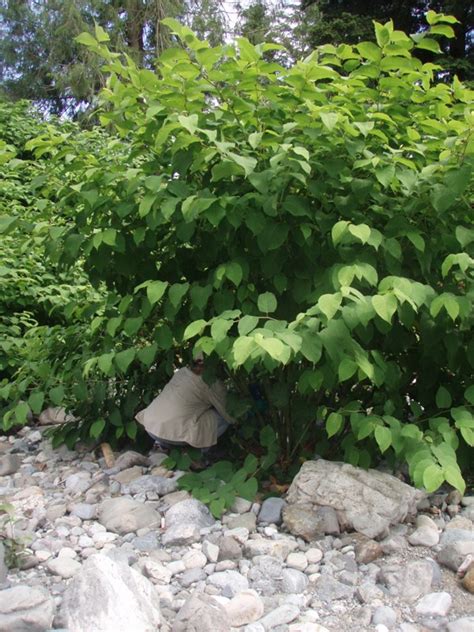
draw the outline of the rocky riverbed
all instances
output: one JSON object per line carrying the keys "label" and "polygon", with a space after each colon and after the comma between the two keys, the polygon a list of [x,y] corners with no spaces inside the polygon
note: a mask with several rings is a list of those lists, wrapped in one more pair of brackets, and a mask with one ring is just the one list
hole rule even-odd
{"label": "rocky riverbed", "polygon": [[[13,521],[3,520],[4,547],[0,551],[0,632],[44,632],[51,629],[73,632],[260,632],[389,631],[412,632],[431,630],[474,632],[474,496],[461,498],[457,492],[439,493],[425,499],[405,485],[401,492],[406,504],[402,518],[393,510],[402,505],[398,496],[376,508],[375,500],[391,497],[385,480],[376,472],[374,486],[364,487],[345,501],[338,491],[313,481],[324,464],[306,466],[285,500],[274,498],[260,504],[238,499],[222,521],[214,520],[204,505],[177,488],[178,473],[170,473],[160,465],[166,456],[156,451],[144,456],[130,451],[116,456],[114,466],[108,468],[100,451],[53,449],[38,429],[25,428],[15,437],[0,437],[0,502],[12,505]],[[9,537],[24,543],[19,555],[20,569],[7,569],[6,562],[11,555]],[[359,531],[344,532],[350,524]]]}

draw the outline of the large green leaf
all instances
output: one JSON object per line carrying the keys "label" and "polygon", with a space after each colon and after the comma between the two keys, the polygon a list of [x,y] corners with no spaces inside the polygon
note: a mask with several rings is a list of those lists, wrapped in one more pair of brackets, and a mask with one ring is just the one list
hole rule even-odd
{"label": "large green leaf", "polygon": [[397,301],[396,297],[392,294],[387,294],[383,295],[377,295],[372,297],[372,304],[378,316],[390,324],[393,316],[397,309]]}
{"label": "large green leaf", "polygon": [[114,360],[117,366],[122,373],[126,373],[128,368],[134,359],[136,353],[134,348],[129,348],[131,349],[124,350],[116,354],[115,355]]}
{"label": "large green leaf", "polygon": [[259,311],[263,313],[271,313],[277,310],[277,300],[274,294],[270,292],[266,292],[259,295],[257,303]]}
{"label": "large green leaf", "polygon": [[384,426],[379,425],[375,428],[374,435],[377,443],[380,449],[381,453],[384,453],[392,443],[392,433],[390,429]]}
{"label": "large green leaf", "polygon": [[159,301],[162,297],[165,291],[168,284],[167,282],[159,281],[152,281],[147,287],[147,296],[151,304],[153,305]]}
{"label": "large green leaf", "polygon": [[252,337],[242,336],[236,340],[233,346],[233,354],[235,361],[236,366],[239,366],[243,364],[257,347],[256,341]]}
{"label": "large green leaf", "polygon": [[207,323],[204,319],[198,319],[187,326],[184,332],[183,336],[183,340],[187,340],[200,334],[203,330]]}
{"label": "large green leaf", "polygon": [[323,314],[325,315],[328,320],[332,319],[339,309],[342,301],[342,297],[340,293],[334,294],[326,294],[321,296],[318,300],[318,306]]}
{"label": "large green leaf", "polygon": [[343,424],[343,418],[341,414],[337,413],[331,413],[328,417],[326,424],[326,431],[329,438],[338,433],[341,428]]}
{"label": "large green leaf", "polygon": [[253,330],[257,326],[259,322],[259,318],[255,316],[246,315],[241,318],[238,324],[238,331],[241,336],[245,336]]}

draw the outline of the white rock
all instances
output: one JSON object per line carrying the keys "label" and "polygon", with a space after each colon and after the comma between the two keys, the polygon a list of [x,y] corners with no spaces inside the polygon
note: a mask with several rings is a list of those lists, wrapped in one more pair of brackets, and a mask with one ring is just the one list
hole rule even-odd
{"label": "white rock", "polygon": [[169,584],[171,580],[172,574],[171,570],[166,566],[159,562],[151,560],[147,560],[144,565],[144,569],[147,576],[148,577],[155,582],[158,582],[162,584]]}
{"label": "white rock", "polygon": [[200,529],[196,525],[186,523],[182,524],[171,525],[162,536],[162,542],[163,546],[178,546],[191,544],[200,541]]}
{"label": "white rock", "polygon": [[259,622],[264,628],[265,630],[269,630],[273,627],[280,625],[289,623],[298,617],[300,613],[300,609],[296,606],[292,605],[283,605],[273,610],[263,617]]}
{"label": "white rock", "polygon": [[436,593],[430,593],[424,596],[418,603],[415,609],[418,614],[432,616],[439,616],[443,617],[446,616],[450,609],[452,604],[452,598],[450,594],[446,592],[438,592]]}
{"label": "white rock", "polygon": [[94,539],[86,535],[81,535],[78,540],[78,544],[81,548],[85,548],[89,547],[94,546]]}
{"label": "white rock", "polygon": [[471,632],[474,628],[474,616],[470,616],[468,617],[464,617],[453,621],[447,624],[447,632]]}
{"label": "white rock", "polygon": [[51,558],[52,554],[50,551],[40,549],[35,552],[35,557],[41,562],[43,562]]}
{"label": "white rock", "polygon": [[219,553],[219,547],[212,543],[206,540],[202,544],[202,552],[206,555],[207,559],[210,563],[216,563],[218,559]]}
{"label": "white rock", "polygon": [[288,567],[301,571],[304,571],[308,565],[308,561],[307,557],[304,553],[298,552],[294,552],[289,554],[286,560],[286,563]]}
{"label": "white rock", "polygon": [[281,576],[281,591],[284,593],[292,594],[290,593],[299,594],[303,593],[307,586],[309,581],[307,575],[295,569],[291,568],[287,568],[282,571]]}
{"label": "white rock", "polygon": [[61,620],[69,632],[150,632],[160,629],[159,595],[152,583],[140,574],[124,564],[115,563],[106,555],[93,555],[85,562],[81,571],[73,579],[64,593],[61,612]]}
{"label": "white rock", "polygon": [[58,558],[48,561],[47,568],[54,574],[58,575],[63,578],[66,579],[73,577],[81,568],[81,564],[77,561],[71,558],[67,557]]}
{"label": "white rock", "polygon": [[77,552],[73,549],[69,547],[65,547],[61,548],[58,554],[58,558],[67,557],[73,559],[77,558]]}
{"label": "white rock", "polygon": [[388,606],[379,606],[374,612],[372,618],[372,624],[377,626],[380,625],[386,626],[391,628],[396,624],[397,618],[397,614],[394,609]]}
{"label": "white rock", "polygon": [[75,503],[71,508],[71,514],[76,516],[83,520],[91,520],[96,518],[97,514],[97,505],[93,504],[85,503]]}
{"label": "white rock", "polygon": [[436,545],[439,543],[440,537],[438,530],[428,526],[421,526],[414,531],[408,538],[408,542],[414,546],[422,546],[431,547]]}
{"label": "white rock", "polygon": [[229,529],[224,531],[224,536],[228,537],[232,537],[240,543],[243,544],[249,539],[249,530],[244,527],[237,527],[239,528]]}
{"label": "white rock", "polygon": [[248,540],[244,546],[244,554],[248,557],[254,557],[258,555],[267,555],[278,558],[283,561],[287,558],[288,554],[298,548],[297,542],[289,538],[282,538],[278,540],[273,540],[259,539]]}
{"label": "white rock", "polygon": [[108,530],[121,535],[133,532],[145,527],[152,528],[159,526],[160,522],[160,515],[150,506],[129,498],[122,497],[120,498],[110,498],[105,500],[100,504],[98,512],[100,523],[104,525]]}
{"label": "white rock", "polygon": [[422,527],[426,527],[431,528],[435,530],[437,530],[437,526],[433,519],[427,515],[425,514],[419,514],[416,519],[415,523],[417,528]]}
{"label": "white rock", "polygon": [[166,528],[186,524],[191,524],[199,528],[209,527],[215,524],[215,521],[212,517],[207,507],[199,501],[193,498],[194,499],[185,500],[175,504],[165,513]]}
{"label": "white rock", "polygon": [[0,591],[0,630],[4,632],[43,632],[52,626],[54,607],[54,602],[44,588],[41,588],[20,585]]}
{"label": "white rock", "polygon": [[240,497],[236,497],[233,504],[230,509],[231,512],[241,514],[245,513],[251,510],[252,502],[251,502]]}
{"label": "white rock", "polygon": [[231,598],[240,592],[249,588],[249,584],[247,578],[246,578],[238,572],[234,570],[228,570],[220,572],[216,572],[208,578],[208,583],[219,588],[224,596]]}
{"label": "white rock", "polygon": [[261,618],[264,612],[264,606],[262,601],[258,594],[253,590],[244,590],[239,593],[224,606],[229,617],[230,622],[233,627],[239,627],[246,624],[254,622]]}
{"label": "white rock", "polygon": [[182,561],[187,569],[200,568],[204,568],[207,563],[207,558],[205,554],[200,551],[195,550],[191,550],[183,555]]}
{"label": "white rock", "polygon": [[65,483],[66,489],[75,494],[79,494],[87,491],[92,484],[91,477],[91,473],[82,471],[70,475],[66,478]]}
{"label": "white rock", "polygon": [[98,531],[92,535],[93,544],[98,548],[114,541],[118,538],[117,534],[105,531]]}
{"label": "white rock", "polygon": [[321,561],[323,557],[323,553],[320,549],[316,548],[309,548],[305,553],[305,555],[307,559],[309,564],[317,564]]}
{"label": "white rock", "polygon": [[[346,527],[351,527],[371,538],[387,535],[389,526],[403,521],[409,515],[416,515],[416,506],[424,494],[391,475],[372,469],[367,471],[344,463],[339,463],[320,459],[315,461],[306,461],[293,481],[288,491],[287,500],[289,504],[303,503],[309,506],[331,507],[336,511],[339,522]],[[365,498],[370,499],[368,503],[360,501]]]}

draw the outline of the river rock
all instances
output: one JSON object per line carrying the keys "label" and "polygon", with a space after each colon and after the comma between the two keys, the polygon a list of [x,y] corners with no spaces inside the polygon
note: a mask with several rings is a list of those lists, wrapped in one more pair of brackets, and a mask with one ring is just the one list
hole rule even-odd
{"label": "river rock", "polygon": [[474,616],[467,616],[469,617],[464,617],[448,623],[446,628],[448,632],[471,632],[474,628]]}
{"label": "river rock", "polygon": [[319,599],[325,602],[331,602],[336,600],[347,599],[351,598],[354,594],[355,588],[345,584],[332,577],[326,575],[318,578],[315,584],[316,589],[315,591]]}
{"label": "river rock", "polygon": [[238,594],[240,592],[249,588],[248,579],[238,572],[233,570],[227,570],[222,572],[217,572],[211,575],[208,580],[208,583],[219,588],[223,596],[231,598]]}
{"label": "river rock", "polygon": [[258,514],[258,523],[266,523],[280,525],[282,521],[282,510],[286,505],[286,501],[278,497],[271,497],[264,500]]}
{"label": "river rock", "polygon": [[439,542],[440,537],[437,528],[433,528],[426,526],[420,526],[408,537],[408,541],[411,545],[416,546],[420,546],[431,547],[437,545]]}
{"label": "river rock", "polygon": [[244,528],[251,532],[255,531],[256,525],[256,517],[255,513],[251,512],[247,512],[234,516],[230,517],[227,522],[228,529],[237,529]]}
{"label": "river rock", "polygon": [[252,506],[252,502],[240,497],[236,497],[230,509],[230,513],[237,513],[242,514],[246,513],[250,511]]}
{"label": "river rock", "polygon": [[128,493],[132,495],[148,493],[150,492],[155,493],[161,496],[177,491],[177,484],[179,477],[183,474],[179,473],[178,474],[168,478],[162,476],[152,475],[144,475],[137,478],[127,485],[123,485],[122,489],[123,493]]}
{"label": "river rock", "polygon": [[137,479],[142,476],[144,469],[142,466],[137,465],[120,471],[111,478],[116,481],[122,485],[126,485]]}
{"label": "river rock", "polygon": [[264,605],[258,594],[253,590],[243,590],[233,598],[225,605],[225,609],[229,618],[230,624],[234,627],[238,627],[256,621],[262,617],[264,612]]}
{"label": "river rock", "polygon": [[450,594],[446,592],[438,592],[436,593],[430,593],[424,596],[417,604],[415,609],[418,615],[426,615],[431,617],[436,616],[445,617],[450,610],[452,603],[452,598]]}
{"label": "river rock", "polygon": [[134,466],[147,466],[150,464],[150,460],[146,457],[138,452],[132,451],[127,451],[120,455],[116,460],[113,469],[118,472],[130,468]]}
{"label": "river rock", "polygon": [[71,507],[70,512],[73,515],[77,516],[83,520],[91,520],[97,517],[97,504],[81,503],[76,503]]}
{"label": "river rock", "polygon": [[281,538],[277,540],[270,540],[262,538],[255,538],[246,542],[244,546],[244,555],[250,558],[261,555],[270,556],[283,560],[287,557],[290,552],[298,548],[297,542],[289,538]]}
{"label": "river rock", "polygon": [[0,457],[0,476],[5,476],[9,475],[14,474],[18,471],[21,465],[21,461],[20,457],[16,454],[7,454]]}
{"label": "river rock", "polygon": [[[284,523],[291,533],[304,539],[309,542],[327,533],[325,530],[326,526],[326,522],[325,517],[318,514],[318,510],[314,509],[310,506],[297,503],[292,505],[290,504],[284,507],[282,515]],[[336,533],[339,533],[339,527],[338,525]]]}
{"label": "river rock", "polygon": [[218,561],[227,560],[237,560],[242,558],[242,547],[240,543],[234,538],[229,536],[221,536],[217,542],[217,546],[219,547]]}
{"label": "river rock", "polygon": [[292,593],[299,594],[303,593],[307,586],[309,581],[307,576],[302,572],[292,568],[287,568],[282,571],[281,576],[281,586],[280,590],[284,593]]}
{"label": "river rock", "polygon": [[438,562],[456,572],[465,559],[469,555],[474,555],[474,541],[466,540],[458,540],[460,541],[449,542],[448,544],[444,544],[439,551],[437,557]]}
{"label": "river rock", "polygon": [[80,572],[74,577],[64,593],[61,614],[62,619],[69,632],[132,632],[154,632],[160,625],[159,595],[150,581],[126,565],[115,562],[105,555],[93,555],[84,563]]}
{"label": "river rock", "polygon": [[50,572],[63,578],[64,579],[68,579],[74,576],[81,568],[81,564],[75,560],[70,557],[63,555],[56,558],[47,562],[47,567],[50,571]]}
{"label": "river rock", "polygon": [[376,626],[381,625],[386,626],[386,628],[392,628],[396,624],[397,618],[397,613],[391,607],[387,606],[380,606],[375,609],[372,618],[372,624]]}
{"label": "river rock", "polygon": [[182,558],[184,564],[186,569],[203,568],[207,563],[207,559],[204,553],[195,549],[191,549],[184,554]]}
{"label": "river rock", "polygon": [[163,546],[172,546],[189,545],[200,541],[200,529],[195,525],[188,523],[176,524],[168,528],[162,536],[162,542]]}
{"label": "river rock", "polygon": [[280,592],[280,584],[282,575],[283,565],[281,559],[265,555],[254,557],[253,563],[247,574],[247,578],[251,584],[251,588],[256,590],[260,595],[267,596]]}
{"label": "river rock", "polygon": [[32,587],[24,585],[17,586],[0,591],[0,630],[3,632],[43,632],[52,626],[54,610],[54,604],[52,599],[46,590],[40,587]]}
{"label": "river rock", "polygon": [[226,610],[220,603],[209,595],[194,593],[185,603],[179,611],[171,628],[172,632],[230,632],[231,626]]}
{"label": "river rock", "polygon": [[389,474],[375,470],[366,470],[345,464],[318,459],[320,460],[305,462],[290,486],[287,498],[289,505],[297,504],[315,508],[325,506],[332,507],[337,513],[339,522],[344,529],[352,529],[372,538],[387,536],[389,526],[403,521],[408,517],[416,514],[417,505],[424,494]]}
{"label": "river rock", "polygon": [[207,540],[202,543],[202,552],[206,555],[208,562],[213,563],[217,563],[219,556],[219,547],[215,544]]}
{"label": "river rock", "polygon": [[133,532],[146,527],[153,528],[160,525],[160,515],[153,509],[149,506],[126,497],[105,499],[99,506],[98,513],[98,519],[101,524],[105,526],[107,530],[122,535]]}
{"label": "river rock", "polygon": [[307,568],[308,564],[308,559],[305,553],[299,552],[295,552],[289,554],[286,560],[287,567],[302,571],[303,571]]}
{"label": "river rock", "polygon": [[369,539],[362,539],[357,542],[355,549],[355,557],[356,561],[360,564],[367,564],[383,556],[383,550],[381,545],[377,542],[373,540]]}
{"label": "river rock", "polygon": [[284,604],[270,612],[262,618],[261,618],[259,622],[265,630],[270,630],[279,625],[287,624],[296,619],[300,613],[300,608],[292,604]]}
{"label": "river rock", "polygon": [[397,595],[403,600],[412,603],[422,596],[429,592],[432,585],[435,571],[433,564],[428,560],[417,560],[406,563],[406,566],[400,567],[399,565],[383,567],[380,576],[380,581],[388,587],[391,594]]}
{"label": "river rock", "polygon": [[208,509],[203,503],[195,499],[189,499],[177,503],[168,509],[165,515],[165,522],[167,530],[171,526],[177,525],[190,524],[194,525],[199,528],[204,528],[212,526],[215,522]]}

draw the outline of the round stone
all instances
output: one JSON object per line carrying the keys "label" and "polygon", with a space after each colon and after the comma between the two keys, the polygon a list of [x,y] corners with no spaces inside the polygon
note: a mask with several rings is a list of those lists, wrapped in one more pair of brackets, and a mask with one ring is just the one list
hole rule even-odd
{"label": "round stone", "polygon": [[308,565],[308,561],[307,556],[303,553],[298,552],[294,552],[289,554],[286,560],[286,563],[288,567],[295,569],[299,571],[304,571]]}

